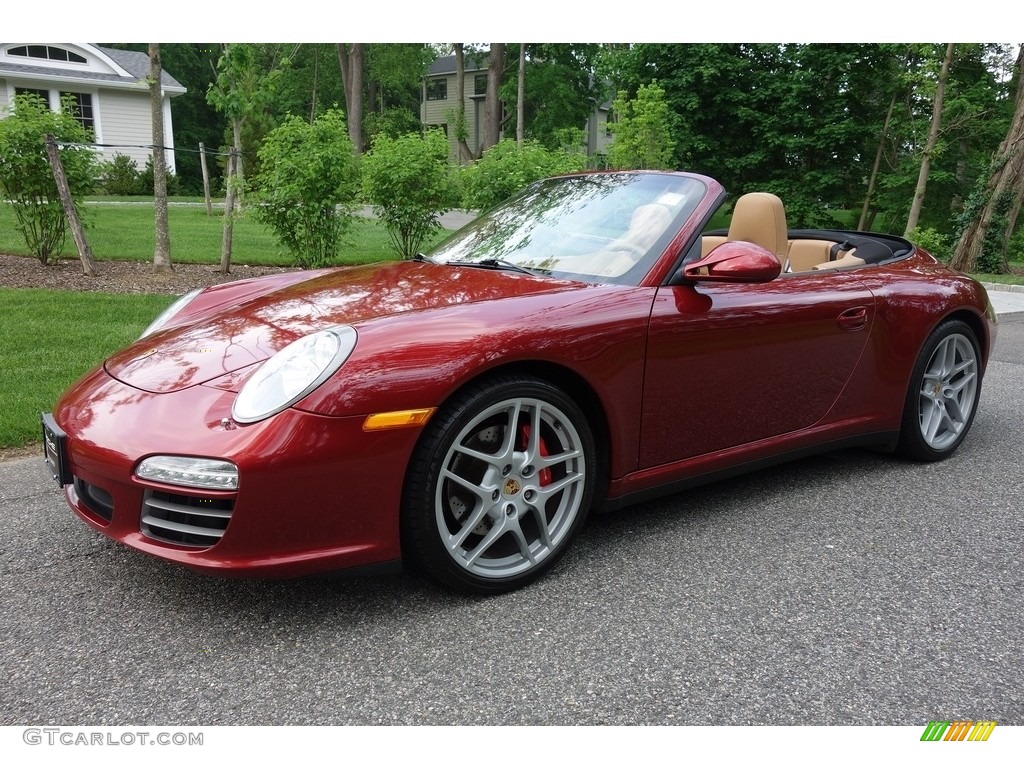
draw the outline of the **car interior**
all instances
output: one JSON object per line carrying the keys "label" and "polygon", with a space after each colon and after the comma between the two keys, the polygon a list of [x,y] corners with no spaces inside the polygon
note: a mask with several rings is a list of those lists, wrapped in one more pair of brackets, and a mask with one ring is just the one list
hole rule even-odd
{"label": "car interior", "polygon": [[701,257],[708,255],[714,248],[726,242],[741,241],[754,243],[775,254],[783,265],[782,274],[801,273],[857,267],[886,262],[909,254],[913,248],[907,241],[890,236],[832,230],[788,230],[784,206],[780,198],[771,193],[755,192],[743,195],[736,201],[728,231],[718,230],[705,233],[701,239]]}

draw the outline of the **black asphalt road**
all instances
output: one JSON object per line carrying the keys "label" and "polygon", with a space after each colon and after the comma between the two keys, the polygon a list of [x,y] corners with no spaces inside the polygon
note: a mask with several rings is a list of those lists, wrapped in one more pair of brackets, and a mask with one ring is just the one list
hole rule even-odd
{"label": "black asphalt road", "polygon": [[1024,726],[1024,472],[1024,318],[1005,318],[973,431],[957,455],[942,464],[920,465],[861,450],[825,455],[592,520],[565,560],[541,584],[489,600],[452,595],[416,574],[357,580],[321,577],[290,582],[223,581],[196,575],[113,545],[73,518],[36,458],[0,464],[0,725],[435,724],[733,724],[915,725],[938,719],[984,719]]}

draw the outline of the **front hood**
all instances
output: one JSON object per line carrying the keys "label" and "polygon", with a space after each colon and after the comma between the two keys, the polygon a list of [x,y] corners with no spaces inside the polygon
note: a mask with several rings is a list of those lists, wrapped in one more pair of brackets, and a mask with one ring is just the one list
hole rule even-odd
{"label": "front hood", "polygon": [[456,267],[419,262],[396,262],[316,272],[307,280],[281,287],[271,278],[267,279],[267,292],[227,306],[222,306],[197,320],[153,334],[109,358],[104,367],[111,376],[135,388],[151,392],[171,392],[197,385],[260,363],[296,339],[322,329],[345,324],[356,325],[381,317],[443,309],[447,306],[516,297],[566,289],[574,283],[482,268]]}

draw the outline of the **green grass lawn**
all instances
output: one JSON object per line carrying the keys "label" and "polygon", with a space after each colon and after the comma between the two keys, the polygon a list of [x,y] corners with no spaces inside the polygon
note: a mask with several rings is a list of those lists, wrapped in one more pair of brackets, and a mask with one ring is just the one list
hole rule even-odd
{"label": "green grass lawn", "polygon": [[[85,205],[85,220],[89,244],[97,260],[152,260],[154,248],[154,214],[152,201],[127,203],[104,201]],[[172,263],[219,263],[223,230],[223,219],[218,210],[209,218],[203,205],[171,205],[168,212]],[[236,264],[290,266],[293,259],[277,241],[271,230],[249,214],[244,213],[236,218],[233,233],[232,261]],[[380,221],[358,218],[342,243],[337,264],[367,263],[398,258],[388,234]],[[9,204],[0,202],[0,252],[31,256],[17,227],[13,210]],[[61,255],[77,259],[75,245],[69,233]],[[432,245],[450,233],[442,230],[427,245]]]}
{"label": "green grass lawn", "polygon": [[0,337],[0,395],[4,401],[0,413],[0,447],[20,446],[39,440],[39,412],[50,410],[59,396],[70,384],[113,352],[133,340],[175,297],[164,295],[127,295],[27,289],[0,289],[0,315],[3,319]]}

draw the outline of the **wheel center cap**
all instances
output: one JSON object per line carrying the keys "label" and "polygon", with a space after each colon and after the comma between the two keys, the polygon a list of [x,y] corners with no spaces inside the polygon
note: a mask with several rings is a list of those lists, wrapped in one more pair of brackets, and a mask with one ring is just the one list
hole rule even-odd
{"label": "wheel center cap", "polygon": [[518,478],[510,477],[505,480],[503,488],[503,492],[506,497],[512,497],[516,495],[521,491],[522,487],[521,483]]}

